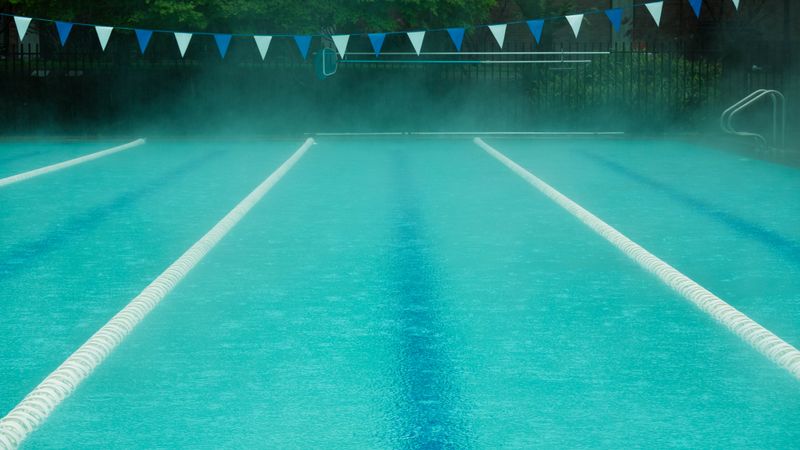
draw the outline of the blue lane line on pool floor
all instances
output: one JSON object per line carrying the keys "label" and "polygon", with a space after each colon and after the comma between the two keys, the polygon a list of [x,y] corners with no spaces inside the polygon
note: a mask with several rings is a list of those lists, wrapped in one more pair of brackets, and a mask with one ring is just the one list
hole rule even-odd
{"label": "blue lane line on pool floor", "polygon": [[800,244],[760,225],[720,209],[715,205],[687,194],[666,183],[655,180],[635,171],[616,162],[595,154],[580,151],[583,156],[620,175],[656,190],[685,205],[694,211],[710,217],[740,234],[758,241],[773,251],[796,261],[800,261]]}
{"label": "blue lane line on pool floor", "polygon": [[164,174],[155,180],[137,189],[126,192],[103,204],[94,207],[85,212],[75,215],[36,240],[15,245],[9,250],[0,254],[0,281],[10,277],[27,268],[29,264],[54,251],[59,247],[69,242],[73,236],[84,234],[99,227],[109,216],[130,206],[144,197],[158,191],[175,182],[181,177],[221,156],[223,152],[218,150],[193,159]]}
{"label": "blue lane line on pool floor", "polygon": [[42,150],[34,151],[16,155],[12,155],[0,158],[0,164],[10,163],[36,156],[43,154],[46,151]]}
{"label": "blue lane line on pool floor", "polygon": [[469,448],[466,428],[458,416],[458,395],[452,376],[454,369],[443,349],[446,344],[442,338],[445,334],[438,311],[437,278],[435,264],[429,256],[428,240],[424,236],[422,217],[417,207],[418,199],[410,180],[411,172],[407,167],[406,153],[397,151],[393,162],[394,180],[397,195],[393,230],[394,240],[390,255],[393,290],[399,301],[398,312],[400,352],[398,360],[402,397],[399,404],[403,430],[399,430],[403,437],[403,446],[410,449],[427,448]]}

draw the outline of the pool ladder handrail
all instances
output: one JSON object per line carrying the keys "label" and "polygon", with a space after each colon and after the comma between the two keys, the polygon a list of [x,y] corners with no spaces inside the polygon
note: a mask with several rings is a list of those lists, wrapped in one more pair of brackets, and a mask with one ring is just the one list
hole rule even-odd
{"label": "pool ladder handrail", "polygon": [[738,131],[733,128],[732,121],[734,116],[740,112],[748,108],[763,98],[769,96],[773,104],[773,126],[772,141],[773,147],[781,148],[785,147],[786,116],[786,100],[784,95],[777,90],[759,89],[750,94],[723,112],[720,119],[722,129],[725,133],[741,136],[754,138],[765,148],[769,148],[769,144],[767,140],[763,135],[751,132]]}

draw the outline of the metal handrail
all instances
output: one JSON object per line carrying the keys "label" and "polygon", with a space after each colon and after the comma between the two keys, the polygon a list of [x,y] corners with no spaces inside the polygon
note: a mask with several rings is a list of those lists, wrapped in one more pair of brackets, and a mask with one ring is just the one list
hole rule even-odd
{"label": "metal handrail", "polygon": [[774,147],[783,147],[785,143],[786,117],[786,100],[783,94],[776,90],[758,89],[724,111],[720,118],[721,127],[724,132],[740,136],[752,137],[759,141],[764,147],[768,146],[768,141],[763,135],[750,132],[737,131],[733,128],[732,121],[735,115],[749,107],[763,98],[769,96],[773,104],[773,124],[772,143]]}
{"label": "metal handrail", "polygon": [[753,92],[730,107],[723,112],[720,119],[723,131],[730,133],[734,133],[734,131],[729,128],[728,119],[728,115],[733,111],[755,97],[764,93],[767,89],[760,89]]}

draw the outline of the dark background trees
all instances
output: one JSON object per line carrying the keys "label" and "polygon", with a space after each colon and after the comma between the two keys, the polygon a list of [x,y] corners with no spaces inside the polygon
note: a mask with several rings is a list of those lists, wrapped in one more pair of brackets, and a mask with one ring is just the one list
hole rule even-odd
{"label": "dark background trees", "polygon": [[[65,21],[154,29],[240,33],[287,34],[354,33],[440,28],[506,22],[633,5],[641,2],[632,0],[181,0],[1,0],[0,12]],[[630,40],[646,40],[672,38],[737,42],[750,41],[769,42],[797,40],[800,30],[800,20],[793,20],[800,8],[795,0],[741,0],[741,11],[735,12],[732,0],[704,0],[700,21],[694,19],[687,0],[667,0],[660,30],[654,29],[643,7],[625,15],[626,31],[624,37]],[[604,26],[607,36],[590,35],[583,37],[598,42],[611,38],[608,28]],[[557,37],[564,40],[570,37],[567,32]]]}
{"label": "dark background trees", "polygon": [[573,0],[289,0],[109,0],[102,1],[83,0],[7,0],[5,6],[0,6],[0,11],[59,20],[149,28],[179,28],[196,31],[211,29],[222,32],[253,32],[290,33],[332,31],[343,33],[435,28],[499,22],[574,12],[581,2]]}

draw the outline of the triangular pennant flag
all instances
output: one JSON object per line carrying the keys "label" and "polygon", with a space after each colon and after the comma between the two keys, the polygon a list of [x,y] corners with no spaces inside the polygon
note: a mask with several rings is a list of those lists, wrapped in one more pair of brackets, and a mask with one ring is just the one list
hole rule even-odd
{"label": "triangular pennant flag", "polygon": [[738,11],[740,4],[740,0],[733,0],[734,5],[737,11]]}
{"label": "triangular pennant flag", "polygon": [[135,30],[141,53],[144,54],[149,44],[151,38],[154,32],[150,30],[139,30]]}
{"label": "triangular pennant flag", "polygon": [[465,30],[464,28],[448,28],[447,30],[456,48],[459,53],[461,51]]}
{"label": "triangular pennant flag", "polygon": [[183,33],[175,32],[174,34],[180,51],[181,57],[184,57],[187,50],[190,42],[193,36],[191,33]]}
{"label": "triangular pennant flag", "polygon": [[505,24],[501,24],[497,25],[490,25],[489,28],[491,32],[498,44],[501,49],[503,48],[506,33],[507,25]]}
{"label": "triangular pennant flag", "polygon": [[60,22],[56,21],[56,25],[58,33],[62,47],[64,46],[70,34],[73,25],[72,23]]}
{"label": "triangular pennant flag", "polygon": [[367,35],[368,36],[372,45],[376,57],[380,56],[381,49],[385,39],[386,35],[385,33],[372,33]]}
{"label": "triangular pennant flag", "polygon": [[219,52],[223,60],[227,53],[232,37],[231,35],[227,34],[215,34],[214,36]]}
{"label": "triangular pennant flag", "polygon": [[701,17],[700,16],[701,9],[702,5],[702,0],[689,0],[689,2],[697,18]]}
{"label": "triangular pennant flag", "polygon": [[345,56],[350,37],[350,35],[335,35],[331,37],[337,50],[342,58]]}
{"label": "triangular pennant flag", "polygon": [[569,15],[565,17],[569,23],[573,31],[576,38],[578,37],[584,17],[584,14],[576,14],[574,15]]}
{"label": "triangular pennant flag", "polygon": [[308,54],[310,47],[312,37],[307,35],[298,35],[293,37],[294,39],[303,58],[303,59],[307,59]]}
{"label": "triangular pennant flag", "polygon": [[28,29],[32,19],[27,17],[21,17],[15,16],[14,19],[15,23],[18,33],[20,42],[23,41]]}
{"label": "triangular pennant flag", "polygon": [[263,61],[265,58],[271,43],[272,36],[253,36]]}
{"label": "triangular pennant flag", "polygon": [[544,20],[531,20],[527,22],[527,23],[531,32],[535,39],[537,44],[541,43],[542,34],[544,25]]}
{"label": "triangular pennant flag", "polygon": [[623,10],[620,8],[611,9],[604,11],[612,24],[613,28],[615,32],[619,32],[621,27],[622,20],[623,14]]}
{"label": "triangular pennant flag", "polygon": [[416,32],[408,32],[407,35],[413,46],[418,56],[421,54],[422,47],[426,32],[424,31],[418,31]]}
{"label": "triangular pennant flag", "polygon": [[111,34],[113,30],[113,27],[101,26],[96,26],[95,28],[102,50],[105,51]]}
{"label": "triangular pennant flag", "polygon": [[663,1],[647,3],[645,5],[656,23],[657,26],[660,26],[660,22],[662,14],[663,6]]}

